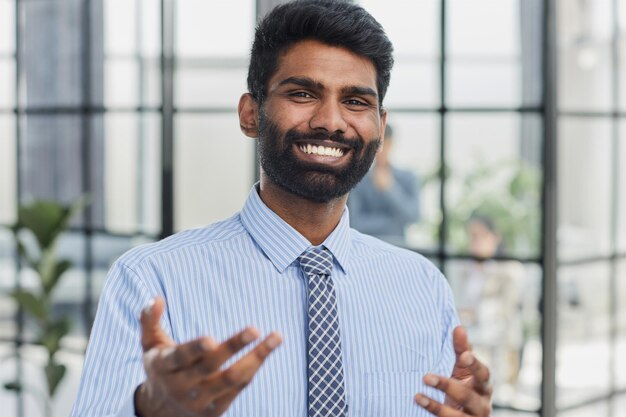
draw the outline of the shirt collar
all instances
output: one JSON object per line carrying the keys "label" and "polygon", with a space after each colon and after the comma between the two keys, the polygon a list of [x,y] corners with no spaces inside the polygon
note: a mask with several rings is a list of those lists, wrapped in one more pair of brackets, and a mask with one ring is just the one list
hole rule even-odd
{"label": "shirt collar", "polygon": [[[275,267],[281,273],[299,257],[311,244],[306,238],[288,224],[268,207],[264,203],[259,196],[258,183],[253,186],[241,211],[241,219],[244,227]],[[338,225],[322,244],[330,251],[341,268],[346,272],[350,246],[350,236],[349,215],[346,207]]]}

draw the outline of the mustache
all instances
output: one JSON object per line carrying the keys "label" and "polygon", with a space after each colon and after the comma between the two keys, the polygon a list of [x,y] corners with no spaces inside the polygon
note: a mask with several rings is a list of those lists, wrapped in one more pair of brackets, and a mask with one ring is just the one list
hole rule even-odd
{"label": "mustache", "polygon": [[286,144],[304,140],[329,140],[352,148],[358,152],[363,148],[364,142],[359,138],[346,138],[341,132],[337,132],[330,134],[321,131],[315,132],[300,132],[295,129],[290,129],[285,134],[284,139]]}

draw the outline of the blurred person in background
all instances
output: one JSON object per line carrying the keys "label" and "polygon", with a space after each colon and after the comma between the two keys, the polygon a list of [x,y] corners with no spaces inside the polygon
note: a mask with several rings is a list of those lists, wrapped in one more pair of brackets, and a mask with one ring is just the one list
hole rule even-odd
{"label": "blurred person in background", "polygon": [[476,259],[467,263],[461,272],[454,287],[458,311],[461,322],[467,329],[476,351],[493,369],[493,382],[499,388],[495,396],[495,400],[509,401],[517,381],[521,360],[521,352],[523,344],[522,312],[519,297],[524,272],[523,265],[517,261],[497,261],[492,258],[504,255],[504,243],[498,228],[490,217],[474,213],[466,223],[466,228],[469,239],[469,253]]}
{"label": "blurred person in background", "polygon": [[407,226],[418,221],[420,217],[420,183],[418,178],[413,172],[393,166],[390,159],[390,155],[394,140],[393,128],[388,123],[385,130],[385,140],[381,151],[377,154],[374,164],[368,173],[349,195],[348,206],[350,210],[350,218],[352,227],[364,233],[372,235],[392,243],[403,244],[405,240],[405,231]]}
{"label": "blurred person in background", "polygon": [[368,171],[384,139],[386,113],[382,105],[393,63],[392,46],[379,23],[361,7],[345,1],[316,0],[291,2],[276,7],[258,25],[251,54],[247,92],[241,97],[238,109],[241,132],[257,141],[261,173],[241,211],[228,219],[200,229],[184,231],[159,242],[135,248],[121,257],[112,267],[104,285],[86,355],[82,380],[72,416],[172,417],[177,416],[307,416],[311,417],[456,415],[488,417],[491,411],[491,388],[488,369],[471,353],[465,331],[459,327],[449,284],[434,265],[416,253],[396,247],[350,228],[346,204],[348,193]]}

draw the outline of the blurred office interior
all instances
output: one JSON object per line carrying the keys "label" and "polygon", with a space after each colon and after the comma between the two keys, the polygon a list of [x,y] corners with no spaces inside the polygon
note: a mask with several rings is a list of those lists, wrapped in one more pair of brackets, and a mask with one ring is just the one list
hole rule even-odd
{"label": "blurred office interior", "polygon": [[[476,351],[493,369],[495,416],[626,417],[626,0],[357,0],[382,23],[395,46],[396,62],[385,103],[395,134],[392,162],[420,177],[420,220],[407,226],[399,244],[425,255],[441,268],[450,281]],[[34,342],[31,318],[23,313],[10,295],[16,288],[35,288],[36,278],[18,259],[15,240],[9,227],[15,223],[19,204],[43,198],[68,203],[88,193],[92,202],[60,240],[59,255],[74,262],[54,294],[53,314],[69,314],[74,324],[56,358],[69,369],[51,403],[54,417],[68,414],[78,387],[83,355],[103,282],[111,262],[132,246],[160,239],[185,228],[200,227],[237,212],[258,175],[254,141],[240,134],[236,106],[245,85],[249,50],[256,20],[278,0],[0,0],[0,384],[18,380],[26,389],[19,394],[0,388],[3,417],[44,416],[43,349]],[[478,215],[491,221],[499,239],[498,251],[483,261],[472,250],[471,217]]]}

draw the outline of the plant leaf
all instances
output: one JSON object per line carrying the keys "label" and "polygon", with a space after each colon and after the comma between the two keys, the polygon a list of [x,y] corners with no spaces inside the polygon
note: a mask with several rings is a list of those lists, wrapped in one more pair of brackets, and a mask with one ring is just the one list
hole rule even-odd
{"label": "plant leaf", "polygon": [[53,356],[60,348],[60,342],[63,337],[68,334],[71,327],[71,322],[69,318],[65,317],[61,319],[53,322],[45,329],[41,338],[40,343],[47,349],[49,356]]}
{"label": "plant leaf", "polygon": [[55,201],[43,200],[38,200],[31,203],[20,206],[18,213],[18,228],[24,228],[32,231],[39,244],[40,248],[45,248],[50,246],[54,241],[63,228],[62,226],[64,221],[67,216],[67,211],[62,205]]}
{"label": "plant leaf", "polygon": [[5,389],[10,391],[21,392],[23,388],[23,386],[19,383],[16,381],[13,382],[5,383],[4,386]]}
{"label": "plant leaf", "polygon": [[45,294],[50,294],[54,289],[58,283],[61,277],[65,272],[71,268],[72,264],[69,260],[62,260],[57,262],[56,262],[54,266],[50,269],[49,276],[44,277],[42,276],[43,289]]}
{"label": "plant leaf", "polygon": [[49,362],[45,367],[45,371],[48,384],[48,389],[50,397],[53,397],[56,390],[59,384],[63,378],[66,372],[66,368],[64,365],[53,362]]}
{"label": "plant leaf", "polygon": [[10,294],[18,303],[21,308],[29,314],[34,317],[42,321],[45,320],[47,313],[47,302],[43,299],[30,292],[22,290],[17,290]]}

